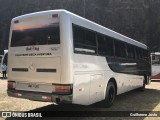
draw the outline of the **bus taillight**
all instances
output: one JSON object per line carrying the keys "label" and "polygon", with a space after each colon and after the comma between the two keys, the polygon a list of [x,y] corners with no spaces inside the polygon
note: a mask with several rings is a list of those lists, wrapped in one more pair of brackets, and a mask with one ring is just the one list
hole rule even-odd
{"label": "bus taillight", "polygon": [[8,81],[8,89],[12,89],[15,88],[16,83],[13,81]]}
{"label": "bus taillight", "polygon": [[53,89],[54,87],[54,91],[53,92],[57,94],[72,94],[72,85],[54,85]]}

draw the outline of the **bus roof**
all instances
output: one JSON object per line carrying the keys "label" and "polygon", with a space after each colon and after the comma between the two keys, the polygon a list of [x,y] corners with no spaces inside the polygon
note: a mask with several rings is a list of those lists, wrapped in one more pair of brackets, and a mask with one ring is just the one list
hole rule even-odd
{"label": "bus roof", "polygon": [[87,24],[91,24],[91,26],[96,26],[97,29],[93,31],[101,32],[99,33],[105,34],[109,36],[120,40],[126,42],[130,44],[132,44],[139,47],[146,49],[148,49],[148,47],[144,44],[128,37],[119,33],[116,32],[105,27],[103,27],[103,26],[91,21],[84,18],[68,11],[66,10],[61,9],[59,10],[52,10],[44,11],[36,12],[28,14],[27,14],[13,18],[12,21],[12,22],[17,20],[24,19],[31,17],[37,17],[35,16],[39,17],[37,16],[49,15],[54,13],[59,14],[67,14],[73,18],[80,18],[78,19],[82,20],[86,22],[86,26]]}

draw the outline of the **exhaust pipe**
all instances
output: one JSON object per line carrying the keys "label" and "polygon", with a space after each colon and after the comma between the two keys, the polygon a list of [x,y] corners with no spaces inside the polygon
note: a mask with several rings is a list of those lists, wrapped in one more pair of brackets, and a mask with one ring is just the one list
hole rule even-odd
{"label": "exhaust pipe", "polygon": [[60,98],[56,98],[56,102],[58,105],[61,101]]}

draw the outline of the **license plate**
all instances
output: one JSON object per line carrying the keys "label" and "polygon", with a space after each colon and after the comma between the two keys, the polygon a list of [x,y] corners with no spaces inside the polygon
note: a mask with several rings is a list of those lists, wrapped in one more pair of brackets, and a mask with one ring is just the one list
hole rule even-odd
{"label": "license plate", "polygon": [[16,82],[16,89],[19,90],[35,91],[44,92],[52,92],[52,86],[53,88],[52,84],[44,84],[40,83],[42,84],[38,83],[32,83],[20,82]]}
{"label": "license plate", "polygon": [[33,88],[38,89],[39,87],[39,85],[34,83],[28,83],[28,86],[27,84],[28,88]]}

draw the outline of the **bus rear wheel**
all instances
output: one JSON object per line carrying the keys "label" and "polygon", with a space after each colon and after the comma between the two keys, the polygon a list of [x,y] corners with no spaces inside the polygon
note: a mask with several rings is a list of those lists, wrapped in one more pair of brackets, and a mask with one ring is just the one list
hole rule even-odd
{"label": "bus rear wheel", "polygon": [[116,95],[116,90],[115,86],[113,82],[109,82],[106,89],[105,101],[104,99],[103,103],[105,107],[109,107],[112,106],[114,100]]}
{"label": "bus rear wheel", "polygon": [[145,90],[146,80],[147,82],[147,77],[144,76],[143,85],[144,86],[140,87],[141,88],[138,90],[143,91]]}

